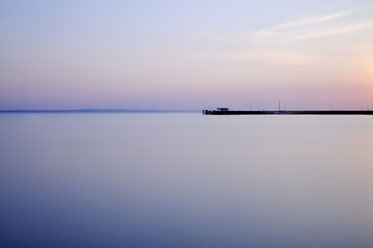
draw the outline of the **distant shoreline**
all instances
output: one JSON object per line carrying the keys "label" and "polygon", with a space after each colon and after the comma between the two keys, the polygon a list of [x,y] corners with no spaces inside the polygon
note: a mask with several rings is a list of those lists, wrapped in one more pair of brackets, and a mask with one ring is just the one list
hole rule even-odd
{"label": "distant shoreline", "polygon": [[142,109],[56,109],[46,110],[40,109],[42,110],[0,110],[0,114],[3,113],[198,113],[201,111],[199,110],[164,110]]}

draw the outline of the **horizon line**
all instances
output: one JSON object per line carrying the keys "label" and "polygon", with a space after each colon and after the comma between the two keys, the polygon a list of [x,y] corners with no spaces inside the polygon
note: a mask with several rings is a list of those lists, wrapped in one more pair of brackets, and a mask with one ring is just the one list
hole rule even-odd
{"label": "horizon line", "polygon": [[200,110],[192,110],[194,109],[186,110],[182,110],[160,109],[110,109],[90,108],[84,108],[80,109],[6,109],[0,110],[0,113],[189,113],[200,112]]}

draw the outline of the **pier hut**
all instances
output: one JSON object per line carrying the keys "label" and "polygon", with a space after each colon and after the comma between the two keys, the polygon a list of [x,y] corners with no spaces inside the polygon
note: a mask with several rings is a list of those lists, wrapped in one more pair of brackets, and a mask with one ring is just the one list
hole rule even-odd
{"label": "pier hut", "polygon": [[229,108],[217,108],[217,111],[223,111],[224,112],[229,111]]}

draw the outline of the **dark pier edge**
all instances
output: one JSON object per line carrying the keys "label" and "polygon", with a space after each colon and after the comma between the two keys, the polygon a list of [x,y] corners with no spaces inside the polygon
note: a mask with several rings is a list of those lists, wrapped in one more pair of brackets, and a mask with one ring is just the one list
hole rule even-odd
{"label": "dark pier edge", "polygon": [[230,110],[226,108],[219,108],[221,109],[213,110],[202,110],[202,114],[205,115],[373,115],[373,111],[371,110],[319,110],[321,111],[316,110],[298,111],[299,110],[291,111],[265,111],[267,110],[259,111],[248,111],[234,110]]}

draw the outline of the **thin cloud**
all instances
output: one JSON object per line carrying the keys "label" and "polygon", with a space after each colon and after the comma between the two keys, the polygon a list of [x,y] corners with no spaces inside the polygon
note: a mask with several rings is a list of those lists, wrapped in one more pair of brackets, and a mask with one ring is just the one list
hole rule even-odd
{"label": "thin cloud", "polygon": [[317,17],[316,18],[302,19],[297,21],[289,22],[281,24],[274,26],[274,29],[284,29],[291,28],[302,27],[308,25],[316,24],[325,22],[340,18],[352,13],[353,12],[338,12],[340,13],[336,13],[328,15]]}
{"label": "thin cloud", "polygon": [[263,50],[261,51],[249,51],[231,52],[222,54],[222,58],[226,59],[241,62],[257,62],[269,64],[273,64],[295,66],[300,66],[312,63],[316,59],[312,56],[304,53],[295,52],[291,51],[277,50]]}
{"label": "thin cloud", "polygon": [[296,21],[279,24],[272,27],[251,33],[247,38],[249,38],[257,42],[276,41],[290,41],[311,39],[326,36],[342,34],[369,28],[373,26],[373,21],[370,20],[358,22],[351,24],[340,24],[343,20],[339,21],[339,24],[331,21],[343,19],[343,18],[357,12],[355,11],[344,12],[340,12],[318,17],[298,20]]}
{"label": "thin cloud", "polygon": [[326,36],[342,34],[347,33],[354,31],[366,29],[372,27],[373,27],[373,21],[366,21],[368,22],[364,22],[351,25],[346,25],[327,29],[323,29],[315,31],[310,32],[306,32],[298,35],[291,38],[293,40],[298,40],[311,39]]}

